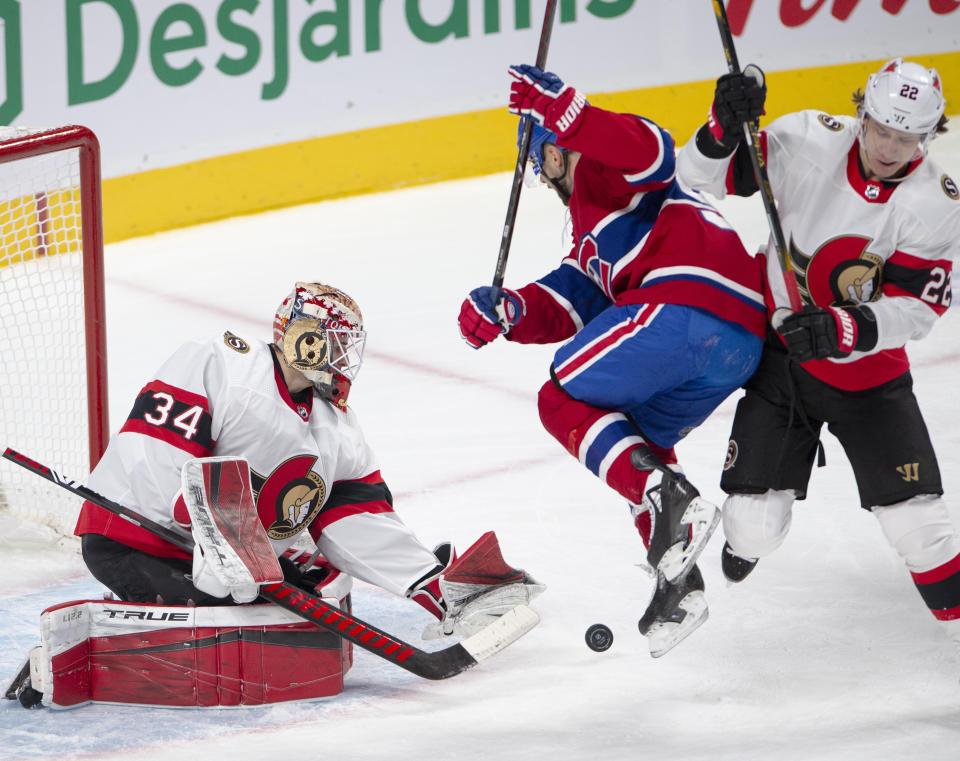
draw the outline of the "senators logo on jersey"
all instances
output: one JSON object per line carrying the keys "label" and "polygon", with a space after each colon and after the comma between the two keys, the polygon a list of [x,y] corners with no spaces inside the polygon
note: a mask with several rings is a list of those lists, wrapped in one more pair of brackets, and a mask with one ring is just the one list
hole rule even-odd
{"label": "senators logo on jersey", "polygon": [[797,277],[798,287],[805,302],[822,306],[837,304],[858,304],[873,301],[880,297],[884,261],[882,257],[866,250],[873,239],[860,236],[842,236],[830,240],[808,255],[799,249],[791,236],[790,255]]}
{"label": "senators logo on jersey", "polygon": [[300,533],[311,523],[320,511],[326,499],[328,489],[322,478],[311,469],[317,458],[313,456],[298,456],[284,462],[266,476],[251,472],[251,478],[256,498],[258,514],[269,538],[275,540],[283,540]]}

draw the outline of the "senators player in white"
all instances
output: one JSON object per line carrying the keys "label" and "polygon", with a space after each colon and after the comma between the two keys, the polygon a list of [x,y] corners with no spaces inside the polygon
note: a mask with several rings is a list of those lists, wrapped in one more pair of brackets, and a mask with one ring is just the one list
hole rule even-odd
{"label": "senators player in white", "polygon": [[[418,602],[441,620],[428,626],[425,636],[473,633],[516,604],[524,603],[543,589],[521,570],[491,565],[491,558],[501,560],[492,531],[457,559],[449,542],[429,551],[394,513],[392,497],[353,410],[346,404],[350,386],[360,368],[366,335],[357,303],[341,290],[317,283],[299,282],[276,311],[272,344],[227,333],[210,340],[186,343],[175,352],[141,390],[125,423],[112,440],[88,482],[94,490],[188,537],[190,520],[181,493],[181,466],[192,457],[239,456],[248,461],[258,516],[289,582],[316,585],[315,568],[298,568],[285,553],[307,530],[328,563],[341,572]],[[203,562],[139,527],[87,501],[82,508],[75,533],[82,536],[83,557],[94,576],[124,601],[211,605],[250,601],[206,576]],[[455,600],[443,581],[468,564],[475,575],[488,576]]]}
{"label": "senators player in white", "polygon": [[[775,119],[759,136],[804,309],[791,313],[773,240],[766,251],[772,325],[761,363],[737,409],[721,485],[729,495],[723,507],[723,571],[731,581],[741,581],[761,558],[779,547],[789,530],[794,499],[804,500],[824,421],[842,444],[856,477],[862,507],[875,514],[889,543],[899,552],[928,608],[960,643],[960,539],[944,502],[937,459],[913,391],[905,343],[924,337],[951,302],[951,263],[960,250],[960,193],[955,182],[926,155],[931,140],[945,129],[945,100],[937,71],[897,57],[868,78],[864,92],[855,92],[856,116],[834,116],[810,109]],[[760,116],[766,91],[763,75],[755,65],[718,79],[711,117],[678,156],[678,174],[688,183],[722,198],[725,194],[752,195],[757,189],[741,124]]]}

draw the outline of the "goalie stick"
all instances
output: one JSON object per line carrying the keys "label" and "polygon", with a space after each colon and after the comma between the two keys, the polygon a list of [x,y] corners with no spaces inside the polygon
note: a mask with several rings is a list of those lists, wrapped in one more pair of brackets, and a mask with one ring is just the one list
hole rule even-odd
{"label": "goalie stick", "polygon": [[[445,679],[461,673],[510,645],[539,622],[539,617],[530,607],[519,605],[482,630],[460,642],[434,652],[423,651],[329,603],[284,581],[261,585],[260,597],[285,609],[323,629],[330,631],[375,655],[420,677],[433,680]],[[123,518],[186,551],[193,553],[193,538],[186,538],[124,506],[117,503],[8,447],[3,454],[4,458],[101,507]]]}
{"label": "goalie stick", "polygon": [[[791,310],[795,312],[801,311],[803,306],[780,220],[767,173],[766,164],[756,127],[751,122],[743,122],[744,138],[751,147],[750,158],[777,253],[778,260],[789,299]],[[740,73],[740,68],[732,35],[723,0],[712,0],[722,44],[730,73]]]}
{"label": "goalie stick", "polygon": [[[492,285],[498,289],[502,288],[507,260],[509,253],[529,151],[533,128],[533,119],[527,118],[524,123],[507,211],[503,228],[499,253]],[[536,60],[536,66],[542,70],[545,66],[557,4],[556,0],[547,0]]]}

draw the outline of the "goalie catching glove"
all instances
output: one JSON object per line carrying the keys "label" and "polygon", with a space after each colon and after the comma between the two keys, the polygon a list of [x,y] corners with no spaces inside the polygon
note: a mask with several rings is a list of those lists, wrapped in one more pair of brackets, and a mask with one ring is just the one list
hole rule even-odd
{"label": "goalie catching glove", "polygon": [[418,598],[428,590],[439,591],[439,610],[432,610],[435,615],[442,616],[439,621],[429,624],[421,635],[426,640],[454,635],[468,637],[482,630],[519,605],[525,605],[546,589],[522,570],[514,568],[504,561],[495,532],[489,531],[484,534],[459,558],[450,552],[451,561],[447,567],[419,582],[407,595],[420,602]]}

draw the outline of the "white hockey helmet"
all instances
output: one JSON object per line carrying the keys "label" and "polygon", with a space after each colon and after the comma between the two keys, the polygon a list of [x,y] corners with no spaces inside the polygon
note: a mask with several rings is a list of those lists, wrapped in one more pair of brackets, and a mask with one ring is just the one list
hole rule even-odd
{"label": "white hockey helmet", "polygon": [[355,301],[339,289],[319,283],[297,282],[292,292],[286,297],[278,308],[274,319],[273,336],[287,363],[305,375],[323,397],[340,407],[345,408],[350,386],[360,369],[365,339],[362,315]]}
{"label": "white hockey helmet", "polygon": [[863,103],[863,112],[878,123],[892,129],[921,137],[921,150],[925,152],[945,111],[945,102],[940,77],[935,69],[927,69],[918,63],[904,60],[898,57],[889,61],[876,73],[868,76]]}

